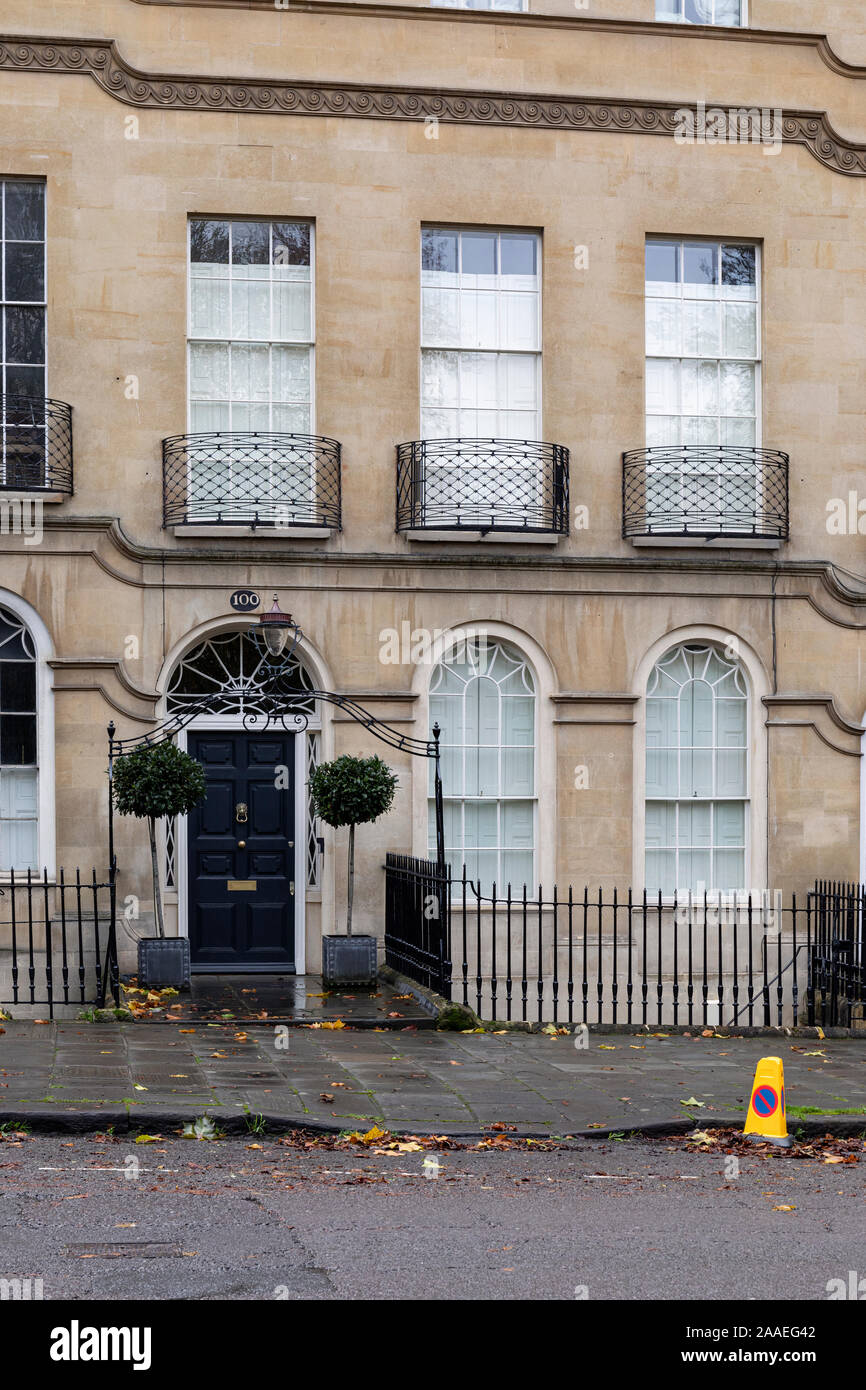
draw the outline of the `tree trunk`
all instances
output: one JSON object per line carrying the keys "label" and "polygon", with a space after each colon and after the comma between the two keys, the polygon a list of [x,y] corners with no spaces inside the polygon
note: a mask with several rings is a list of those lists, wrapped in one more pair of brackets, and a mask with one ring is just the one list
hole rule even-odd
{"label": "tree trunk", "polygon": [[352,936],[352,922],[354,875],[354,840],[355,826],[353,822],[349,828],[348,869],[347,904],[347,935]]}
{"label": "tree trunk", "polygon": [[155,819],[149,816],[148,820],[152,866],[154,905],[154,909],[157,928],[157,935],[163,940],[165,936],[159,878],[155,826]]}

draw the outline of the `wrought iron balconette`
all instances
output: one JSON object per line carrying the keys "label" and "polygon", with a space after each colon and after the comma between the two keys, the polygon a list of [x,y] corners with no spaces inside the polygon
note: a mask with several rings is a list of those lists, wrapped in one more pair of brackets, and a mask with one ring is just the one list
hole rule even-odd
{"label": "wrought iron balconette", "polygon": [[478,438],[417,440],[397,445],[397,488],[396,531],[498,532],[545,535],[567,535],[569,522],[569,450],[564,446],[544,442]]}
{"label": "wrought iron balconette", "polygon": [[788,455],[779,451],[748,446],[656,446],[623,453],[623,535],[626,539],[683,544],[683,540],[775,544],[788,539]]}
{"label": "wrought iron balconette", "polygon": [[266,529],[276,534],[298,528],[339,530],[341,525],[341,445],[333,439],[314,435],[260,431],[245,432],[231,431],[181,434],[163,440],[163,527],[183,525]]}
{"label": "wrought iron balconette", "polygon": [[39,397],[0,395],[0,492],[73,495],[72,407],[67,403]]}

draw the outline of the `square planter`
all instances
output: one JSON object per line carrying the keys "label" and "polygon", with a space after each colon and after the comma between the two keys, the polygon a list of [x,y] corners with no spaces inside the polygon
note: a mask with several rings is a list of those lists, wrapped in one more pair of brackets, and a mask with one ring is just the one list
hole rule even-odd
{"label": "square planter", "polygon": [[172,988],[185,991],[190,990],[190,950],[189,941],[187,937],[165,938],[158,937],[141,939],[138,944],[138,979],[140,987],[150,989]]}
{"label": "square planter", "polygon": [[377,977],[377,937],[370,935],[324,935],[323,939],[323,981],[326,988],[348,985],[373,985]]}

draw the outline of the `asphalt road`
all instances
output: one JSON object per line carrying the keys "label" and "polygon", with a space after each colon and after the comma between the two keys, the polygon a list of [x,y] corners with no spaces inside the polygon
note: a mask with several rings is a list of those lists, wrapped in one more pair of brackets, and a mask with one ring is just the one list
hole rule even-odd
{"label": "asphalt road", "polygon": [[[615,1300],[718,1299],[827,1300],[827,1281],[866,1275],[866,1157],[853,1165],[748,1154],[734,1177],[720,1154],[687,1152],[673,1141],[586,1142],[548,1152],[465,1150],[376,1156],[364,1151],[298,1151],[268,1140],[180,1141],[135,1146],[128,1139],[58,1138],[0,1142],[0,1279],[42,1279],[44,1299],[326,1300],[379,1299]],[[429,1178],[423,1162],[433,1157],[439,1165]]]}

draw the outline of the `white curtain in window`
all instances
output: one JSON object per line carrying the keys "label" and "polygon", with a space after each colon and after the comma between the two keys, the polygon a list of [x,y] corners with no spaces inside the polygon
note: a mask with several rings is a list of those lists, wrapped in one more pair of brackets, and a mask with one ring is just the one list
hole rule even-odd
{"label": "white curtain in window", "polygon": [[648,893],[727,891],[745,888],[749,761],[748,754],[748,692],[741,667],[711,646],[686,645],[678,647],[657,663],[649,680],[646,699],[646,885]]}
{"label": "white curtain in window", "polygon": [[[499,888],[534,889],[535,811],[535,682],[522,654],[505,643],[481,638],[462,642],[449,658],[434,669],[430,685],[430,719],[442,727],[442,770],[445,816],[446,853],[455,875],[460,877],[465,862],[468,877],[481,882],[483,890],[488,892],[494,880]],[[435,852],[435,808],[431,797],[429,816],[431,852]]]}

